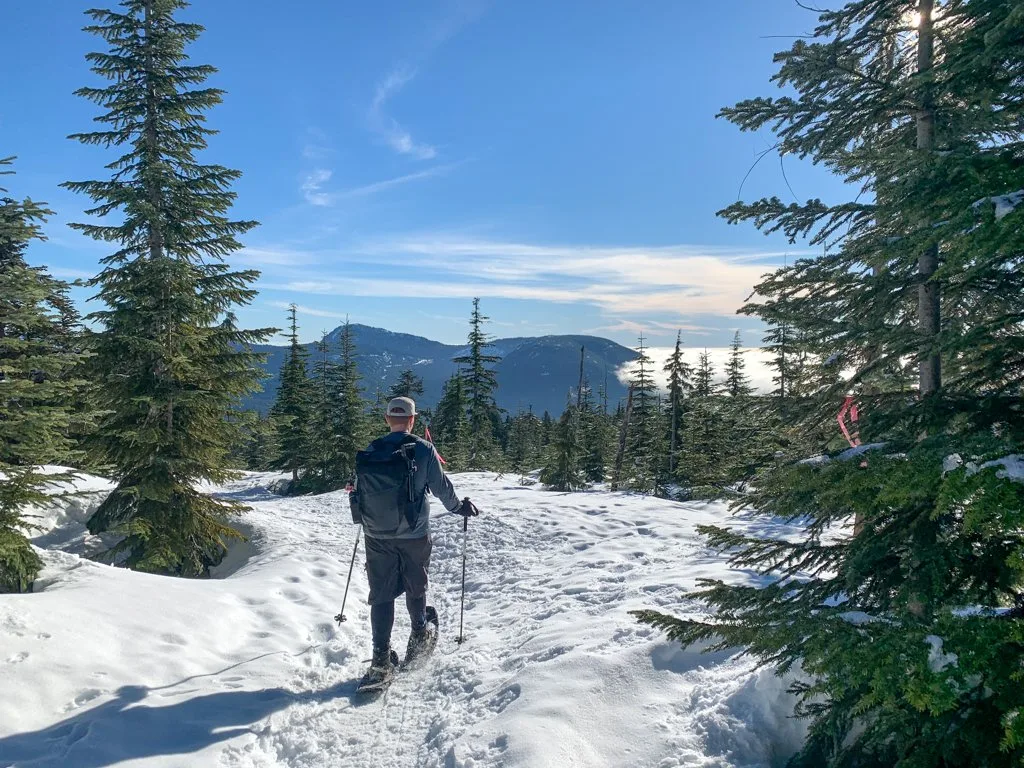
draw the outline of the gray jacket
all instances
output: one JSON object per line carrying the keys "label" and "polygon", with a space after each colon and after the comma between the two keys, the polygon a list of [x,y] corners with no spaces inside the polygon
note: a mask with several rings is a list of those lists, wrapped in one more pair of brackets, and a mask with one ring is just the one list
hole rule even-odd
{"label": "gray jacket", "polygon": [[[401,539],[421,538],[429,534],[429,514],[430,504],[427,490],[439,500],[449,512],[455,512],[459,510],[461,503],[450,481],[444,472],[437,453],[432,444],[417,437],[413,455],[416,466],[416,473],[414,479],[414,490],[417,496],[422,496],[423,500],[415,528],[410,528],[407,521],[403,519],[397,531],[389,535],[374,534],[374,538]],[[393,432],[378,440],[392,442],[397,446],[408,437],[408,433]]]}

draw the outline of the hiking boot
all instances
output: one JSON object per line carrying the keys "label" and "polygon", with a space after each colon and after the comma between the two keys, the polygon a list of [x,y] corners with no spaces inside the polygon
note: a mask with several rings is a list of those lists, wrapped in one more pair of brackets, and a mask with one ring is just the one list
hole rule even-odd
{"label": "hiking boot", "polygon": [[397,652],[389,647],[381,649],[374,649],[371,665],[359,683],[358,690],[365,691],[381,689],[387,685],[393,677],[399,665],[399,658]]}
{"label": "hiking boot", "polygon": [[439,630],[437,614],[433,607],[427,607],[426,612],[427,621],[422,629],[412,632],[408,642],[406,656],[402,666],[408,667],[430,655],[436,644]]}

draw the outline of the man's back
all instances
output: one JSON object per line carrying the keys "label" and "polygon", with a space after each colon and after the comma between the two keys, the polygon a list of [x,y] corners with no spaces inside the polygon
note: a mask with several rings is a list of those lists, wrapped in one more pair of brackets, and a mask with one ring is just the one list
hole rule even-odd
{"label": "man's back", "polygon": [[[415,525],[411,525],[403,513],[396,530],[372,530],[372,525],[366,525],[367,534],[375,538],[402,539],[421,538],[429,534],[429,500],[427,496],[428,491],[438,498],[449,511],[454,512],[459,509],[460,503],[452,485],[442,469],[438,455],[432,444],[407,432],[394,431],[370,443],[368,451],[386,452],[390,450],[400,451],[405,443],[413,466],[412,490],[415,501],[412,517]],[[356,494],[360,490],[357,478]]]}

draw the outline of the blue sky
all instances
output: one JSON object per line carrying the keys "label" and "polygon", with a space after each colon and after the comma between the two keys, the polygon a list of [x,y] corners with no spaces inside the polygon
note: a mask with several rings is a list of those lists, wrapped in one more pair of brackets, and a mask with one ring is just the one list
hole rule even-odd
{"label": "blue sky", "polygon": [[[210,125],[219,130],[203,160],[241,169],[236,216],[262,221],[230,263],[261,269],[260,296],[239,315],[249,326],[284,325],[284,306],[298,303],[304,338],[312,338],[344,319],[453,342],[464,339],[471,296],[480,296],[496,336],[589,332],[632,345],[641,329],[657,345],[671,342],[678,327],[692,346],[722,346],[741,328],[749,345],[759,342],[756,322],[734,315],[760,274],[800,251],[779,238],[767,238],[748,225],[730,226],[713,214],[732,201],[756,156],[773,143],[771,134],[743,134],[714,114],[742,98],[772,94],[773,52],[813,27],[815,18],[790,0],[655,0],[627,3],[617,0],[398,0],[389,4],[325,0],[220,0],[196,3],[183,16],[208,28],[191,50],[193,60],[220,68],[210,83],[227,91],[224,103],[209,113]],[[31,258],[65,279],[91,275],[107,249],[66,228],[67,221],[81,221],[88,201],[58,188],[61,181],[103,177],[104,152],[66,140],[66,134],[89,129],[97,109],[71,92],[96,81],[82,57],[102,42],[79,30],[95,0],[3,4],[7,61],[31,62],[0,84],[0,156],[16,154],[18,175],[4,183],[14,195],[46,200],[57,213],[48,226],[49,242],[32,248]],[[785,172],[797,196],[837,199],[841,184],[820,169],[787,157]],[[743,198],[772,194],[791,199],[777,156],[767,156],[745,182]]]}

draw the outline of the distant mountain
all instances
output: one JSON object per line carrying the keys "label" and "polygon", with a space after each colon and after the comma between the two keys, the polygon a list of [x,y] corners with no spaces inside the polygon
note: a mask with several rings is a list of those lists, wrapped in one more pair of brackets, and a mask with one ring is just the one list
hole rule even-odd
{"label": "distant mountain", "polygon": [[[531,407],[537,415],[547,410],[557,417],[564,409],[569,391],[575,391],[579,375],[579,350],[585,346],[585,373],[596,394],[607,376],[609,404],[613,407],[627,392],[614,373],[623,365],[636,357],[634,351],[609,340],[591,336],[566,335],[496,339],[492,351],[503,358],[496,368],[498,383],[497,399],[499,406],[512,413]],[[367,398],[373,397],[378,390],[386,392],[404,369],[413,369],[424,381],[423,407],[433,407],[440,398],[443,385],[457,368],[451,359],[467,353],[467,346],[447,345],[421,337],[355,324],[352,329]],[[266,412],[272,405],[279,382],[279,373],[287,353],[288,346],[261,345],[254,348],[267,356],[266,369],[269,375],[264,381],[264,391],[250,396],[244,406]],[[335,346],[341,331],[338,327],[327,336]],[[315,357],[314,344],[306,346]]]}

